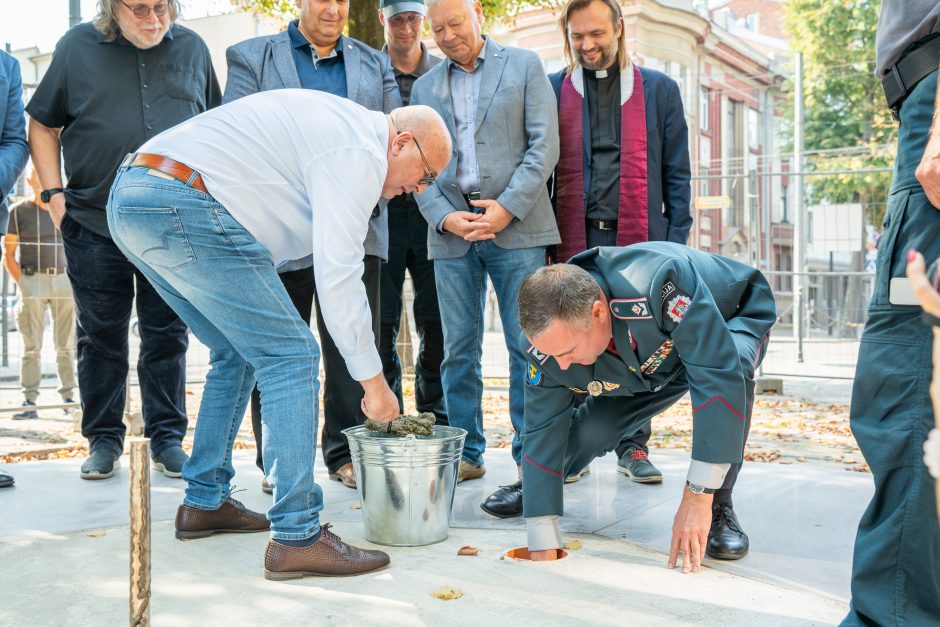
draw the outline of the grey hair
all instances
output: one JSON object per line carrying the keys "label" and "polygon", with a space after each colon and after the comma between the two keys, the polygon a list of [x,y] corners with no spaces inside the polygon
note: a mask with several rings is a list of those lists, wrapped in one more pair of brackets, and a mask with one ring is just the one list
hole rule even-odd
{"label": "grey hair", "polygon": [[555,320],[560,321],[578,329],[585,329],[589,327],[593,303],[601,298],[601,290],[596,280],[583,268],[569,264],[557,264],[541,268],[527,277],[524,281],[519,292],[518,302],[520,325],[526,336],[530,339],[538,338]]}
{"label": "grey hair", "polygon": [[[96,30],[98,30],[107,42],[113,42],[121,33],[120,27],[115,15],[116,7],[120,0],[98,0],[98,12],[92,22]],[[175,22],[178,17],[180,10],[179,0],[166,0],[168,4],[168,12],[170,19],[170,23]]]}

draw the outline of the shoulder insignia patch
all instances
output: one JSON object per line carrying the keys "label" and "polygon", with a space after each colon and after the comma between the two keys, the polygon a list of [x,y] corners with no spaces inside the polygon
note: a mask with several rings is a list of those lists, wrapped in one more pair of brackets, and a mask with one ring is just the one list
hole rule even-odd
{"label": "shoulder insignia patch", "polygon": [[537,385],[541,382],[542,372],[533,365],[529,364],[527,378],[527,382],[532,385]]}
{"label": "shoulder insignia patch", "polygon": [[668,303],[664,305],[664,312],[672,321],[678,324],[682,321],[686,313],[692,302],[691,297],[679,291]]}
{"label": "shoulder insignia patch", "polygon": [[617,318],[623,320],[632,320],[653,319],[650,313],[648,299],[644,297],[642,298],[616,299],[611,299],[610,304],[610,308],[613,315]]}
{"label": "shoulder insignia patch", "polygon": [[671,294],[676,290],[675,285],[671,282],[666,282],[663,286],[661,293],[661,300],[664,301]]}
{"label": "shoulder insignia patch", "polygon": [[532,355],[535,360],[540,364],[544,364],[549,357],[549,356],[544,354],[539,351],[532,344],[527,352]]}
{"label": "shoulder insignia patch", "polygon": [[674,341],[670,339],[663,342],[652,355],[649,356],[643,363],[640,368],[641,372],[647,375],[652,375],[668,357],[673,352]]}

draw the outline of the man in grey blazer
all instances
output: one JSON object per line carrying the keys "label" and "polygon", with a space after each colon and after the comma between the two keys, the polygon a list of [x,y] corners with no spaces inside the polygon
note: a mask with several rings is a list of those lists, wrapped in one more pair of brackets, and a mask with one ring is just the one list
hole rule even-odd
{"label": "man in grey blazer", "polygon": [[[232,46],[226,52],[228,74],[223,103],[262,91],[290,88],[316,89],[347,98],[371,110],[389,112],[402,104],[388,57],[360,42],[342,35],[348,16],[348,3],[335,0],[297,0],[301,19],[291,22],[286,30],[275,35],[251,39]],[[317,298],[317,323],[322,345],[324,369],[324,423],[321,443],[323,457],[331,478],[353,489],[356,485],[347,441],[341,430],[365,421],[360,407],[361,387],[350,375],[341,356],[323,323]],[[373,318],[373,328],[376,339],[380,336],[379,300],[381,263],[387,258],[388,242],[387,216],[383,208],[376,207],[365,242],[364,281]],[[289,262],[279,269],[280,276],[297,310],[309,324],[316,291],[311,258]],[[258,448],[257,465],[263,470],[261,438],[261,402],[256,388],[252,396],[252,424]],[[272,488],[265,479],[263,486],[267,492]]]}
{"label": "man in grey blazer", "polygon": [[520,464],[525,356],[519,344],[520,331],[517,306],[518,291],[524,278],[545,263],[545,247],[560,242],[546,186],[559,154],[557,112],[552,90],[537,54],[505,46],[481,35],[482,7],[471,0],[425,0],[434,40],[448,59],[415,81],[410,103],[429,105],[440,113],[453,136],[454,152],[450,164],[417,200],[429,225],[428,248],[434,263],[445,345],[442,380],[449,423],[468,431],[457,481],[483,477],[485,440],[481,421],[483,317],[488,276],[495,288],[510,364],[510,416],[515,430],[512,451],[516,464]]}

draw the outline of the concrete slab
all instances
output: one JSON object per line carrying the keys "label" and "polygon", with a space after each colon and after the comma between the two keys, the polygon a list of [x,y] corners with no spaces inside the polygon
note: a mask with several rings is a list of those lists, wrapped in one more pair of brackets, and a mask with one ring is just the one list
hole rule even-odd
{"label": "concrete slab", "polygon": [[[430,547],[391,550],[393,566],[383,573],[352,579],[310,579],[286,584],[267,582],[261,578],[261,556],[266,534],[223,536],[183,544],[172,538],[172,520],[182,495],[183,482],[152,473],[154,625],[215,624],[222,618],[232,625],[389,623],[402,624],[474,624],[507,620],[523,624],[620,624],[775,625],[835,624],[847,609],[849,572],[854,526],[871,493],[870,476],[844,471],[836,464],[748,464],[736,490],[736,508],[752,541],[751,555],[736,563],[708,561],[709,569],[700,576],[686,576],[664,569],[670,529],[688,461],[686,452],[656,451],[655,460],[666,476],[663,485],[635,485],[617,474],[613,455],[594,462],[591,474],[567,488],[563,530],[580,538],[586,547],[559,564],[532,564],[498,559],[502,551],[525,543],[523,520],[497,520],[480,511],[479,502],[500,485],[514,481],[515,467],[507,449],[487,451],[487,476],[457,487],[450,540]],[[78,478],[80,459],[0,465],[16,477],[17,487],[0,491],[0,559],[5,571],[19,576],[5,578],[5,597],[13,601],[0,603],[0,624],[110,624],[127,620],[127,464],[112,481],[90,482]],[[364,544],[357,493],[327,479],[324,469],[316,468],[326,501],[322,516],[349,542]],[[253,509],[265,510],[271,499],[260,491],[261,474],[253,465],[253,451],[235,452],[237,497]],[[464,589],[464,598],[446,603],[429,597],[431,590],[444,584]],[[456,549],[466,543],[484,549],[480,557],[456,557]]]}
{"label": "concrete slab", "polygon": [[[393,565],[384,571],[355,578],[309,578],[287,582],[268,582],[261,577],[264,534],[221,536],[185,543],[172,539],[172,522],[162,521],[153,529],[152,622],[156,625],[336,625],[389,624],[403,625],[488,624],[558,625],[569,624],[717,625],[727,627],[769,624],[784,626],[835,624],[846,611],[843,604],[802,591],[795,591],[709,569],[694,577],[662,568],[662,555],[620,542],[595,536],[583,537],[584,548],[555,564],[533,564],[499,558],[502,551],[519,537],[508,531],[454,530],[447,541],[424,548],[389,548]],[[95,538],[80,533],[0,543],[0,558],[6,571],[18,573],[5,581],[5,601],[0,607],[0,625],[112,625],[127,621],[127,528],[118,526]],[[434,599],[430,592],[444,585],[460,588],[465,596],[452,602]],[[338,530],[347,541],[365,546],[360,525],[348,522]],[[470,543],[482,549],[477,557],[457,557],[457,548]]]}

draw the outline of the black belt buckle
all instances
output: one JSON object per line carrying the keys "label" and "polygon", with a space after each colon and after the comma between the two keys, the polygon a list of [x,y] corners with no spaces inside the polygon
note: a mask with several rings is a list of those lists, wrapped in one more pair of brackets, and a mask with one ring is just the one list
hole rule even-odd
{"label": "black belt buckle", "polygon": [[616,231],[617,227],[617,220],[589,220],[588,222],[591,227],[601,231]]}
{"label": "black belt buckle", "polygon": [[477,201],[481,200],[481,194],[479,191],[475,191],[462,195],[470,211],[477,213],[481,213],[483,210],[482,208],[471,205],[471,201]]}

